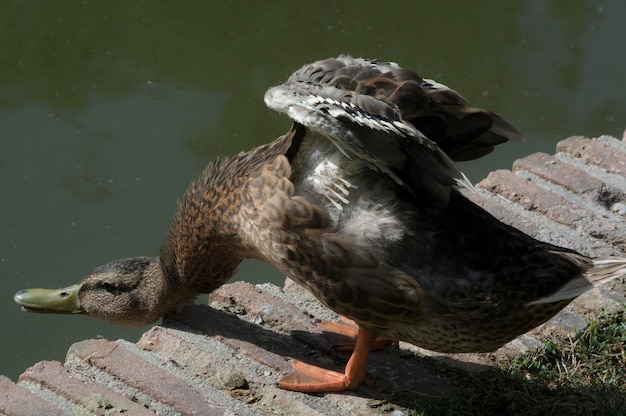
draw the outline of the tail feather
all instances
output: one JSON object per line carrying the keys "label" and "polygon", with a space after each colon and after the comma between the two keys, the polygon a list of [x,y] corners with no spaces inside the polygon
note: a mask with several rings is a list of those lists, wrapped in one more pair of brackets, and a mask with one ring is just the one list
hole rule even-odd
{"label": "tail feather", "polygon": [[551,303],[566,300],[571,300],[591,289],[609,282],[617,278],[626,276],[626,258],[614,257],[592,259],[593,266],[583,274],[571,280],[554,293],[549,296],[527,303],[526,306],[545,303]]}
{"label": "tail feather", "polygon": [[614,257],[608,257],[604,258],[593,259],[593,267],[586,274],[587,279],[595,286],[601,285],[609,282],[614,279],[622,277],[626,275],[626,258]]}

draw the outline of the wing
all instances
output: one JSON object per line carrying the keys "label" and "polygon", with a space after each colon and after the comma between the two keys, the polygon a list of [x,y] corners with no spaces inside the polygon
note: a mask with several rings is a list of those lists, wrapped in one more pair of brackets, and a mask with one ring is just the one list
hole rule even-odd
{"label": "wing", "polygon": [[[385,174],[414,193],[426,192],[431,200],[447,203],[450,186],[459,185],[471,188],[471,184],[451,160],[451,156],[462,160],[487,153],[497,144],[508,139],[517,139],[520,135],[503,120],[491,113],[467,107],[467,103],[460,95],[440,84],[422,78],[413,72],[403,69],[392,63],[380,63],[343,56],[336,59],[323,60],[305,66],[293,74],[286,83],[268,90],[264,99],[270,108],[286,113],[297,122],[328,137],[348,158],[361,158],[373,169]],[[507,138],[502,132],[511,133]]]}

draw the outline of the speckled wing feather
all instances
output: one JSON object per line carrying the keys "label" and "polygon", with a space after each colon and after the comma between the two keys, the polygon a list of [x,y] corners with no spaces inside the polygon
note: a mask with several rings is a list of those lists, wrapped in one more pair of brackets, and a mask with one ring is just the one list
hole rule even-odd
{"label": "speckled wing feather", "polygon": [[338,84],[344,77],[353,78],[370,77],[381,73],[378,64],[372,64],[367,61],[341,57],[336,60],[326,60],[306,66],[292,75],[285,84],[272,88],[266,93],[265,100],[269,107],[287,114],[297,122],[327,137],[349,158],[357,158],[365,162],[371,169],[381,172],[413,193],[425,194],[428,200],[437,203],[446,203],[449,197],[449,188],[455,184],[471,188],[469,181],[441,149],[410,124],[404,121],[397,107],[391,103],[372,96],[345,89]]}
{"label": "speckled wing feather", "polygon": [[430,79],[425,79],[413,71],[401,68],[396,63],[380,62],[352,58],[348,56],[340,56],[336,59],[322,60],[306,66],[292,75],[287,84],[294,82],[303,82],[319,86],[327,86],[346,91],[353,92],[360,97],[370,97],[374,99],[369,103],[382,102],[386,103],[395,110],[389,113],[389,108],[377,108],[370,106],[362,106],[363,110],[373,115],[378,111],[379,117],[400,117],[434,142],[455,161],[475,159],[492,151],[495,145],[511,140],[516,141],[523,140],[521,134],[512,126],[495,113],[470,106],[468,101],[455,91],[442,84]]}
{"label": "speckled wing feather", "polygon": [[[286,113],[296,121],[330,138],[345,155],[351,158],[357,157],[367,162],[370,167],[383,173],[415,193],[418,189],[427,193],[434,200],[446,203],[450,186],[459,185],[471,188],[471,184],[458,169],[444,150],[462,159],[469,158],[470,154],[488,153],[494,144],[507,140],[489,128],[500,126],[497,130],[507,130],[502,125],[507,123],[491,113],[467,107],[463,98],[443,85],[423,79],[413,72],[403,69],[392,63],[381,63],[344,56],[325,60],[305,66],[293,74],[286,83],[268,90],[264,99],[270,108]],[[520,136],[510,125],[511,139]],[[447,147],[443,149],[429,135],[438,139]]]}

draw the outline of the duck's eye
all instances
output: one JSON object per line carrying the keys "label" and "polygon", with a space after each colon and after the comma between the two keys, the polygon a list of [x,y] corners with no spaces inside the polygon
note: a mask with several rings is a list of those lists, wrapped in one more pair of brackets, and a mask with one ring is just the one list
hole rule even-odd
{"label": "duck's eye", "polygon": [[116,286],[110,283],[106,282],[102,284],[101,287],[108,292],[112,292],[110,293],[117,291],[117,290]]}

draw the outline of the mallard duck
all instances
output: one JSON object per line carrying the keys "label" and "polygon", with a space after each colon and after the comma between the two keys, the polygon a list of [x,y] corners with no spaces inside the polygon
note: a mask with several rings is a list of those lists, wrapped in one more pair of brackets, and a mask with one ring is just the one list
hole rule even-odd
{"label": "mallard duck", "polygon": [[454,161],[473,159],[490,152],[495,145],[522,137],[511,125],[492,112],[470,107],[467,101],[452,89],[393,64],[341,56],[305,65],[281,85],[269,89],[264,99],[270,108],[288,114],[295,122],[288,133],[274,141],[237,156],[212,162],[186,190],[158,257],[139,257],[116,260],[99,267],[75,285],[60,290],[28,289],[17,292],[14,300],[27,311],[85,314],[126,326],[150,324],[202,293],[208,293],[225,284],[243,258],[254,258],[271,265],[312,292],[324,305],[353,321],[357,329],[354,349],[343,374],[295,361],[294,372],[278,382],[283,388],[308,392],[356,389],[365,378],[367,356],[378,337],[405,341],[430,350],[444,352],[489,352],[549,319],[573,299],[590,288],[626,273],[626,260],[618,258],[591,259],[573,251],[536,240],[499,221],[466,198],[459,189],[472,187]]}

